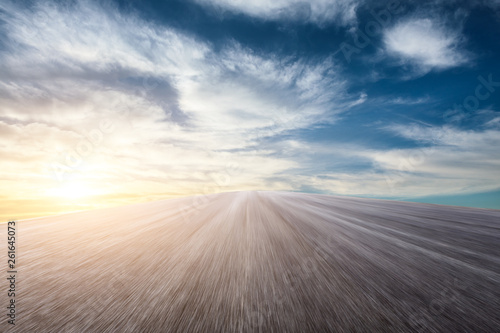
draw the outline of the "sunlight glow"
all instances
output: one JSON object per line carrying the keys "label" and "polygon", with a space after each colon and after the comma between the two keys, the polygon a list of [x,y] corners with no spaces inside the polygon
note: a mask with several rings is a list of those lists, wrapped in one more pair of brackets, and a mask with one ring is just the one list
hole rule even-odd
{"label": "sunlight glow", "polygon": [[70,199],[79,199],[91,196],[95,194],[95,191],[90,188],[86,185],[80,182],[70,182],[62,184],[60,187],[53,188],[47,191],[48,195],[60,197]]}

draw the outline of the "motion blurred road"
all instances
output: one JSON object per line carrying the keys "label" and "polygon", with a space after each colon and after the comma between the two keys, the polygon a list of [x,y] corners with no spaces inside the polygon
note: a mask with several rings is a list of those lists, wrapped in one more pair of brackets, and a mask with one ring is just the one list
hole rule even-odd
{"label": "motion blurred road", "polygon": [[[17,222],[18,246],[17,316],[15,328],[7,324],[7,281],[3,278],[0,331],[25,332],[500,332],[500,211],[379,200],[278,192],[234,192],[229,193],[162,201],[110,209],[83,212]],[[1,268],[7,276],[7,226],[2,223],[0,236],[3,250]]]}

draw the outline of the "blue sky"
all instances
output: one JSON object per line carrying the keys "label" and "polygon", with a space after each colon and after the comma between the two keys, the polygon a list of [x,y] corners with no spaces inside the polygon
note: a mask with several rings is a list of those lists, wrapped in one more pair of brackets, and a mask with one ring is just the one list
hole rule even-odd
{"label": "blue sky", "polygon": [[23,206],[35,215],[178,196],[240,190],[282,190],[371,197],[500,208],[500,65],[500,1],[330,1],[322,0],[294,1],[191,0],[187,1],[3,1],[0,5],[0,120],[2,187],[11,189],[0,208],[5,217]]}

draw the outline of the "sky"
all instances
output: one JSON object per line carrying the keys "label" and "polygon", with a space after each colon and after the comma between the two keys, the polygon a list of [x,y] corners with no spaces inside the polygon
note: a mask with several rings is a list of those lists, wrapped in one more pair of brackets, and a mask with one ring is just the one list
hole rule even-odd
{"label": "sky", "polygon": [[0,3],[0,216],[4,219],[19,219],[192,195],[245,190],[275,190],[381,198],[500,209],[500,1],[473,0],[405,1],[331,0],[253,0],[71,1],[4,1]]}

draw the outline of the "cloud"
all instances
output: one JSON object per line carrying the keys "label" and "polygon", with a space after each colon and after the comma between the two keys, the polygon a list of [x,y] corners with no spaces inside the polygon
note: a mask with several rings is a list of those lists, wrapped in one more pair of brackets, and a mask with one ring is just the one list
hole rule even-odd
{"label": "cloud", "polygon": [[427,95],[426,97],[414,98],[397,97],[386,102],[389,104],[402,105],[415,105],[424,104],[430,102],[431,100]]}
{"label": "cloud", "polygon": [[335,1],[321,0],[309,0],[305,1],[295,0],[278,0],[274,1],[258,0],[251,1],[239,0],[193,0],[202,5],[221,10],[227,10],[238,14],[242,14],[267,20],[289,21],[310,22],[321,25],[328,23],[334,23],[340,25],[345,25],[353,22],[356,18],[356,10],[362,1],[355,0],[339,0]]}
{"label": "cloud", "polygon": [[386,128],[399,136],[419,142],[421,147],[408,149],[392,149],[384,151],[368,151],[365,156],[371,158],[385,176],[394,193],[409,196],[441,194],[473,193],[498,189],[500,185],[498,181],[500,166],[500,154],[496,148],[500,143],[500,131],[491,129],[480,131],[464,130],[448,127],[426,127],[414,125],[394,125]]}
{"label": "cloud", "polygon": [[[2,77],[0,81],[0,127],[5,137],[5,147],[2,151],[2,171],[13,176],[0,181],[1,186],[17,189],[11,192],[14,198],[36,199],[52,187],[61,186],[60,182],[84,182],[100,188],[100,196],[137,193],[136,200],[165,192],[190,194],[238,189],[259,189],[267,176],[284,172],[299,165],[300,161],[284,155],[274,156],[257,145],[265,138],[279,138],[286,132],[309,127],[319,122],[332,122],[353,103],[362,103],[358,96],[347,94],[347,83],[339,74],[339,69],[330,57],[311,61],[254,52],[233,41],[217,52],[209,43],[171,28],[146,22],[133,15],[125,15],[112,8],[103,8],[93,2],[80,2],[58,7],[48,2],[38,2],[30,9],[4,1],[1,5],[2,32],[10,43],[0,53]],[[22,161],[13,157],[16,151],[22,151],[22,156],[31,160],[20,168]],[[12,179],[30,179],[22,190]],[[112,130],[104,131],[100,124],[104,121],[110,123]]]}
{"label": "cloud", "polygon": [[448,27],[442,22],[436,19],[426,18],[410,18],[397,24],[389,29],[385,31],[383,38],[385,49],[387,53],[400,59],[403,63],[407,63],[416,67],[420,72],[425,73],[431,70],[440,70],[460,66],[466,64],[469,60],[466,54],[461,48],[463,42],[463,38],[459,31]]}
{"label": "cloud", "polygon": [[[17,101],[35,96],[40,100],[52,95],[59,100],[79,100],[87,102],[92,90],[107,90],[106,94],[133,93],[138,101],[142,98],[151,99],[156,91],[161,90],[160,85],[167,86],[170,99],[175,99],[170,106],[179,108],[194,124],[228,129],[232,126],[254,128],[266,122],[270,123],[278,117],[291,128],[304,127],[328,113],[334,114],[343,110],[351,99],[345,93],[346,81],[338,75],[339,70],[331,59],[309,61],[288,59],[272,54],[258,54],[235,43],[229,43],[220,53],[216,53],[209,44],[167,27],[149,24],[132,16],[111,15],[91,2],[80,2],[74,7],[64,9],[41,3],[31,11],[15,10],[14,6],[3,8],[10,11],[12,15],[3,17],[6,22],[7,35],[12,41],[13,48],[2,57],[2,67],[8,79],[2,82],[3,92],[10,96],[9,100]],[[304,125],[291,121],[299,109]],[[216,117],[218,122],[207,122]],[[160,102],[156,93],[155,103]],[[125,104],[134,104],[128,99]]]}
{"label": "cloud", "polygon": [[[499,156],[491,147],[499,146],[495,120],[485,125],[489,132],[466,132],[439,127],[434,132],[420,127],[390,127],[391,132],[434,148],[434,152],[412,170],[400,170],[400,164],[420,151],[399,149],[377,150],[362,146],[333,143],[308,142],[296,134],[304,129],[311,130],[322,124],[333,124],[354,106],[359,107],[371,100],[364,92],[350,92],[349,79],[331,57],[308,59],[254,51],[232,40],[217,49],[210,42],[166,26],[147,22],[135,16],[91,2],[76,2],[67,6],[56,6],[49,2],[38,2],[29,9],[5,0],[0,5],[2,41],[8,41],[0,51],[0,139],[1,187],[10,189],[11,200],[37,200],[64,183],[84,183],[94,187],[102,205],[112,202],[125,203],[160,197],[168,193],[174,196],[237,190],[275,189],[282,190],[301,190],[305,185],[327,193],[369,195],[425,195],[430,193],[481,190],[496,186],[495,169]],[[423,104],[429,101],[427,97],[395,96],[386,103],[401,105]],[[241,3],[240,6],[267,6],[274,10],[285,3]],[[411,58],[412,63],[427,69],[440,67]],[[273,14],[258,14],[267,19],[284,19]],[[386,179],[394,174],[397,180],[392,188]],[[454,45],[447,48],[458,52]]]}
{"label": "cloud", "polygon": [[499,189],[500,154],[497,148],[500,143],[500,131],[491,129],[480,131],[462,130],[449,127],[435,127],[411,125],[393,125],[383,128],[393,134],[417,142],[417,148],[399,148],[375,149],[365,145],[349,144],[328,144],[317,142],[294,144],[290,142],[281,142],[280,152],[287,151],[288,156],[302,156],[301,164],[283,174],[277,174],[268,181],[272,184],[287,190],[292,189],[299,190],[305,186],[310,190],[322,193],[378,197],[411,198],[435,195],[449,195],[485,192]]}

